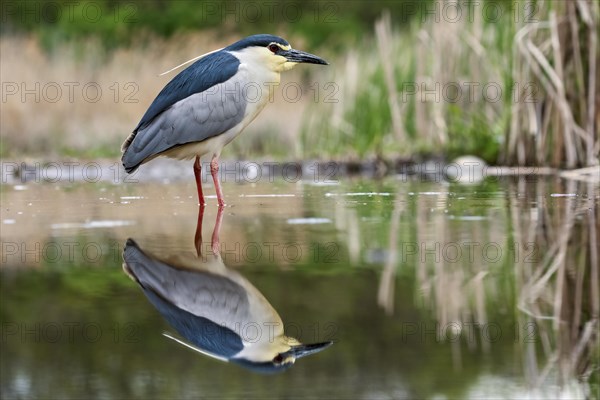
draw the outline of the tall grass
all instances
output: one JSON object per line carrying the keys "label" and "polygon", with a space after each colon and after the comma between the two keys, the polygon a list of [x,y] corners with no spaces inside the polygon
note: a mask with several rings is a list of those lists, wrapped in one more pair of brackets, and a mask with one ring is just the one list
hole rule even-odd
{"label": "tall grass", "polygon": [[[475,154],[490,162],[514,165],[539,165],[571,168],[596,165],[600,147],[598,132],[600,86],[596,78],[598,60],[597,41],[600,10],[597,2],[525,1],[512,4],[500,3],[503,8],[502,16],[495,19],[486,18],[485,2],[475,4],[469,18],[431,18],[425,22],[414,21],[407,30],[394,31],[394,23],[385,13],[376,24],[374,39],[367,39],[356,49],[350,51],[334,71],[332,79],[339,83],[342,93],[337,103],[314,106],[313,115],[303,132],[304,152],[315,157],[324,152],[345,157],[375,157],[391,158],[423,153],[450,156]],[[436,0],[437,9],[442,9],[452,2]]]}
{"label": "tall grass", "polygon": [[508,163],[572,167],[597,165],[600,146],[598,127],[600,120],[600,86],[597,80],[598,68],[598,45],[600,5],[594,1],[558,2],[538,2],[545,18],[541,21],[521,26],[515,37],[513,75],[517,80],[533,80],[540,88],[536,103],[514,103],[511,128],[507,133],[507,146],[503,157]]}

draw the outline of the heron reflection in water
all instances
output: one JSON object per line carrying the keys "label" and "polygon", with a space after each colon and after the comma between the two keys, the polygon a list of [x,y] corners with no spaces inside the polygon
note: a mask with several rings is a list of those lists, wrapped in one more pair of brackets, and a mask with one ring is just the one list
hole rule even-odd
{"label": "heron reflection in water", "polygon": [[302,344],[297,339],[284,335],[283,323],[277,312],[259,291],[239,273],[225,266],[220,254],[219,232],[223,216],[223,207],[219,208],[211,242],[211,255],[202,255],[202,224],[204,207],[200,207],[195,238],[197,257],[180,255],[162,258],[145,251],[132,239],[128,239],[124,251],[124,271],[139,284],[148,299],[183,339],[164,333],[166,337],[200,353],[222,361],[235,363],[258,372],[276,372],[289,368],[297,359],[321,351],[333,343]]}

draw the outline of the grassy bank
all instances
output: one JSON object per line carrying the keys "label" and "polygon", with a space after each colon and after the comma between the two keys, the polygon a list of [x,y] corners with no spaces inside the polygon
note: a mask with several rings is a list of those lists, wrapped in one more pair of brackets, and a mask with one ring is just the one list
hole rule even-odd
{"label": "grassy bank", "polygon": [[[485,2],[473,7],[470,16],[454,20],[448,16],[437,21],[435,16],[423,23],[414,20],[408,32],[398,31],[392,18],[385,14],[375,25],[375,37],[349,52],[331,76],[340,86],[339,102],[315,105],[310,114],[311,120],[303,132],[303,151],[316,157],[324,152],[338,156],[389,158],[398,155],[444,155],[449,158],[465,154],[476,154],[489,162],[510,165],[539,165],[571,168],[588,165],[596,165],[600,148],[598,125],[600,117],[600,85],[596,78],[598,67],[598,24],[600,9],[598,2],[523,2],[503,6],[494,18],[490,15]],[[448,2],[435,1],[441,15]]]}
{"label": "grassy bank", "polygon": [[[315,52],[332,62],[328,68],[299,68],[284,76],[272,102],[242,136],[226,148],[224,158],[272,158],[284,160],[303,158],[350,160],[442,157],[449,159],[466,154],[474,154],[493,164],[549,166],[568,169],[597,164],[600,147],[598,128],[600,117],[600,82],[597,78],[600,5],[595,1],[564,2],[560,1],[476,2],[458,16],[449,9],[455,2],[433,1],[428,13],[409,20],[398,15],[398,8],[383,13],[368,35],[343,36],[328,44],[325,33],[319,45],[303,34],[293,34],[295,24],[276,32],[288,38],[295,47]],[[0,116],[2,156],[34,155],[84,157],[118,157],[120,144],[137,122],[154,97],[174,74],[160,77],[156,75],[196,55],[224,45],[239,38],[239,33],[226,35],[210,30],[189,33],[165,31],[162,37],[149,32],[129,39],[128,45],[108,50],[102,37],[85,36],[77,42],[57,42],[50,52],[39,35],[3,35],[0,44],[2,59],[3,103]],[[356,23],[340,14],[331,30]]]}

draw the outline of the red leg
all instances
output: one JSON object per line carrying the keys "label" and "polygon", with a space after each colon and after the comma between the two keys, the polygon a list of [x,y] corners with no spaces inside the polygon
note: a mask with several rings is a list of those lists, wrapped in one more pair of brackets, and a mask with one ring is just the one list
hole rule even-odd
{"label": "red leg", "polygon": [[199,205],[198,213],[198,217],[197,224],[194,241],[198,257],[201,258],[202,256],[202,226],[205,207],[204,203]]}
{"label": "red leg", "polygon": [[211,240],[211,248],[214,255],[220,254],[220,241],[219,237],[220,231],[223,215],[224,207],[219,205],[216,221]]}
{"label": "red leg", "polygon": [[205,203],[202,189],[201,174],[201,169],[200,158],[201,157],[197,156],[196,157],[194,165],[194,171],[197,188],[199,203],[200,205],[204,205],[207,203]]}
{"label": "red leg", "polygon": [[219,206],[221,207],[225,205],[218,175],[219,168],[218,161],[218,156],[214,155],[212,159],[210,165],[211,169],[211,173],[216,191]]}

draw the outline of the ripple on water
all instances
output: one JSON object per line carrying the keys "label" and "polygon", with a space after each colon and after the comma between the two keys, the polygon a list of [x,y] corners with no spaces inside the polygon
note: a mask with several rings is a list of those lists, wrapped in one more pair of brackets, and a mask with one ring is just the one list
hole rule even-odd
{"label": "ripple on water", "polygon": [[287,220],[288,225],[289,224],[295,225],[312,224],[322,224],[329,223],[333,222],[330,219],[326,218],[292,218]]}
{"label": "ripple on water", "polygon": [[126,226],[133,225],[135,221],[119,220],[97,220],[95,221],[89,221],[82,223],[56,223],[51,225],[51,229],[87,229],[104,228],[108,228]]}

